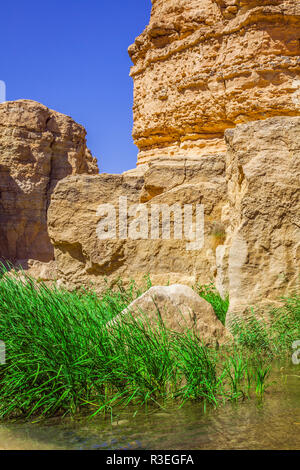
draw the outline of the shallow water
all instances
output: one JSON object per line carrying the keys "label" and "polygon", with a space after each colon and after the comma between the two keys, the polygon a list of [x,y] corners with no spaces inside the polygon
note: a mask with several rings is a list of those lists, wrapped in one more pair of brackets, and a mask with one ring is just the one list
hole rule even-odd
{"label": "shallow water", "polygon": [[300,449],[300,366],[291,366],[275,373],[276,385],[271,386],[262,402],[255,399],[236,404],[227,404],[216,409],[207,409],[205,414],[201,405],[186,405],[181,409],[153,410],[147,413],[142,411],[133,418],[133,411],[110,417],[106,420],[99,418],[91,420],[83,419],[74,421],[66,420],[50,420],[41,424],[26,423],[0,425],[0,449],[72,449],[76,450],[155,449],[179,450],[222,449]]}

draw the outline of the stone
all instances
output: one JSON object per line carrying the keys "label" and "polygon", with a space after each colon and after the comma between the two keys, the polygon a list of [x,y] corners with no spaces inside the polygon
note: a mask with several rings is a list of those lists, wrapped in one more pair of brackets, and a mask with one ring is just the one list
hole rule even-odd
{"label": "stone", "polygon": [[275,116],[295,116],[300,114],[300,3],[293,0],[153,0],[150,23],[129,49],[129,53],[134,64],[131,70],[131,75],[134,81],[134,118],[133,139],[139,149],[138,164],[144,164],[160,156],[172,158],[179,155],[187,157],[225,152],[224,131],[239,124]]}
{"label": "stone", "polygon": [[[139,284],[144,284],[144,277],[149,274],[154,285],[180,282],[192,286],[199,282],[206,282],[215,277],[215,252],[218,245],[223,243],[221,222],[222,208],[226,201],[225,160],[223,155],[215,155],[193,160],[163,161],[152,162],[140,171],[130,171],[120,175],[110,175],[104,174],[93,176],[84,175],[69,177],[59,182],[53,194],[48,214],[50,238],[54,246],[59,277],[69,286],[91,286],[99,292],[108,285],[112,286],[120,277],[126,285],[133,279]],[[170,211],[170,239],[162,239],[162,220],[160,220],[158,237],[152,238],[150,214],[153,207],[159,205],[170,207],[178,203],[182,215],[185,204],[193,206],[193,220],[196,220],[196,205],[201,203],[204,207],[205,231],[204,244],[201,249],[187,250],[187,237],[175,239],[173,230],[174,226],[174,214]],[[113,239],[101,240],[97,237],[97,228],[100,218],[97,212],[100,205],[110,203],[115,208],[118,222],[119,206],[119,197],[127,197],[128,210],[134,205],[140,204],[140,209],[149,213],[147,236],[139,239],[120,239],[118,231]],[[134,217],[128,216],[128,230]]]}
{"label": "stone", "polygon": [[[134,82],[134,140],[139,149],[138,167],[120,175],[98,174],[96,163],[86,148],[84,129],[69,118],[33,102],[24,101],[0,104],[0,256],[20,261],[36,278],[71,288],[92,287],[97,293],[115,285],[121,277],[126,286],[134,279],[140,287],[149,273],[153,286],[206,284],[213,280],[223,296],[230,294],[230,306],[227,318],[228,326],[236,316],[247,314],[251,305],[264,310],[280,296],[299,288],[300,270],[300,205],[300,41],[300,3],[293,0],[154,0],[150,23],[129,49],[134,65],[131,72]],[[186,232],[183,238],[173,237],[181,222],[183,207],[192,205],[194,221],[197,207],[204,206],[204,240],[193,248]],[[107,232],[111,232],[114,216],[117,222],[113,236],[99,238],[103,225],[105,207],[114,215],[110,220],[106,218]],[[151,210],[158,205],[171,213],[161,217],[153,230],[150,218]],[[126,196],[129,213],[125,234],[120,215]],[[138,214],[148,214],[141,223]],[[173,227],[168,238],[168,222]]]}
{"label": "stone", "polygon": [[34,260],[47,263],[54,259],[54,251],[49,239],[47,227],[47,210],[51,200],[52,193],[58,181],[71,174],[98,173],[97,163],[86,146],[85,131],[83,127],[76,123],[69,117],[51,110],[39,103],[28,100],[0,103],[0,258],[19,264],[26,268],[26,260]]}
{"label": "stone", "polygon": [[108,174],[94,175],[84,175],[70,176],[59,182],[53,194],[48,213],[48,230],[54,249],[59,277],[66,286],[77,287],[82,286],[93,286],[97,291],[106,286],[106,278],[111,279],[115,282],[119,276],[125,276],[127,271],[129,277],[138,271],[137,263],[142,261],[136,253],[140,246],[134,241],[130,243],[122,239],[101,240],[97,236],[97,226],[101,217],[96,213],[100,204],[112,204],[117,210],[120,197],[126,196],[128,204],[138,204],[140,191],[143,185],[143,176],[137,176],[134,171],[133,175],[113,175]]}
{"label": "stone", "polygon": [[229,339],[230,335],[217,317],[211,305],[203,299],[192,289],[186,285],[176,284],[169,286],[156,286],[151,288],[146,292],[135,300],[119,315],[114,320],[109,323],[109,326],[116,327],[132,317],[138,319],[144,320],[155,326],[158,325],[161,320],[165,327],[169,330],[181,333],[185,331],[193,331],[202,339],[206,342],[210,342],[215,341],[222,342]]}
{"label": "stone", "polygon": [[[299,287],[300,269],[300,237],[299,233],[300,185],[299,153],[300,143],[300,117],[276,117],[240,125],[225,132],[226,145],[228,149],[225,160],[223,154],[174,160],[159,158],[123,175],[83,175],[71,176],[59,182],[54,191],[48,213],[50,238],[54,246],[58,277],[62,283],[70,288],[84,286],[93,288],[98,292],[122,279],[127,286],[134,279],[138,285],[144,285],[144,276],[149,274],[153,285],[182,284],[190,286],[215,282],[222,295],[230,294],[230,306],[228,321],[236,315],[242,314],[251,305],[259,307],[273,303],[278,297]],[[97,211],[100,204],[112,204],[118,214],[119,198],[127,196],[128,207],[139,204],[139,209],[150,214],[153,206],[163,205],[169,208],[178,203],[182,209],[186,203],[195,208],[198,203],[204,205],[204,244],[193,250],[187,250],[187,238],[175,239],[172,232],[170,239],[163,239],[161,230],[163,221],[159,222],[159,238],[151,238],[150,223],[146,235],[136,239],[120,238],[117,230],[115,238],[107,240],[98,240],[97,229],[101,217]],[[170,223],[173,228],[177,220],[176,213],[170,212]],[[132,223],[133,217],[128,217],[128,227]]]}

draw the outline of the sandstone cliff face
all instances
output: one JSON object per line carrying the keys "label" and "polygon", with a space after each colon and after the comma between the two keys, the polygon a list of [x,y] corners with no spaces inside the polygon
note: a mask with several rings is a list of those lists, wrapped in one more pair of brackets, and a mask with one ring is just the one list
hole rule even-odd
{"label": "sandstone cliff face", "polygon": [[[299,286],[300,266],[300,117],[277,117],[245,124],[226,131],[227,154],[226,163],[222,155],[182,160],[178,158],[170,160],[159,159],[122,175],[72,176],[59,182],[53,194],[49,211],[49,234],[54,245],[59,278],[68,287],[92,286],[100,292],[105,286],[114,284],[120,276],[127,284],[132,278],[140,284],[145,275],[149,274],[154,285],[180,283],[192,286],[198,283],[216,282],[219,290],[230,294],[230,309],[228,321],[251,305],[264,305]],[[140,203],[139,211],[147,208],[149,215],[152,205],[165,204],[169,207],[176,203],[183,204],[203,204],[205,209],[204,246],[193,251],[187,251],[186,240],[164,240],[160,232],[160,239],[151,239],[149,230],[139,239],[119,239],[117,232],[115,239],[99,240],[97,236],[97,227],[101,217],[98,208],[100,204],[112,203],[117,209],[120,196],[128,196],[128,206]]]}
{"label": "sandstone cliff face", "polygon": [[40,104],[29,100],[0,103],[0,257],[10,261],[25,260],[32,259],[47,262],[53,259],[53,249],[48,235],[47,224],[47,209],[51,199],[51,195],[58,181],[70,174],[98,173],[97,163],[86,148],[85,131],[83,127],[75,123],[71,118],[51,110]]}
{"label": "sandstone cliff face", "polygon": [[225,134],[228,147],[227,158],[228,203],[223,210],[223,222],[227,227],[227,237],[224,245],[217,248],[219,270],[218,287],[230,292],[230,309],[228,321],[251,305],[266,305],[281,295],[291,293],[300,284],[300,117],[288,118],[281,117],[241,125],[234,130],[228,130]]}
{"label": "sandstone cliff face", "polygon": [[225,130],[238,124],[280,115],[296,116],[300,114],[300,2],[293,0],[152,0],[153,5],[150,23],[129,49],[134,65],[131,72],[134,82],[134,140],[139,149],[138,163],[144,163],[162,155],[172,157],[178,155],[188,156],[226,151],[223,136]]}
{"label": "sandstone cliff face", "polygon": [[[67,287],[93,287],[97,292],[121,278],[127,284],[133,279],[140,284],[148,273],[154,285],[182,283],[190,286],[215,281],[221,293],[230,292],[230,308],[228,321],[251,305],[264,305],[299,285],[300,265],[300,166],[300,3],[290,0],[154,0],[150,24],[129,50],[134,64],[131,73],[134,79],[134,139],[139,148],[139,167],[120,175],[98,174],[96,163],[86,148],[84,129],[69,118],[35,103],[23,101],[0,105],[0,255],[13,260],[33,258],[32,270],[43,279],[57,279]],[[187,236],[163,238],[162,233],[167,227],[166,222],[159,218],[158,235],[152,236],[150,214],[154,206],[169,208],[176,206],[192,205],[194,219],[197,205],[204,205],[204,243],[194,250],[187,249]],[[99,226],[103,219],[103,205],[111,205],[114,216],[108,222],[108,232],[115,217],[116,231],[113,237],[99,239]],[[129,211],[125,236],[120,221],[120,203],[125,198]],[[175,210],[169,214],[171,225],[177,229],[181,218]],[[54,255],[55,263],[47,265],[42,273],[38,261],[51,261]],[[137,227],[137,215],[146,213],[148,217]],[[137,237],[128,236],[131,228]]]}
{"label": "sandstone cliff face", "polygon": [[[193,286],[197,281],[205,282],[215,275],[215,250],[222,240],[219,235],[222,209],[226,199],[225,164],[223,156],[214,156],[201,159],[183,161],[174,159],[171,163],[163,160],[137,171],[133,170],[120,175],[75,176],[66,178],[58,184],[53,194],[49,211],[49,233],[54,246],[59,278],[68,286],[91,286],[100,291],[107,285],[111,285],[121,278],[127,284],[133,279],[139,283],[144,283],[144,276],[150,274],[152,282],[156,285],[179,282]],[[203,250],[186,251],[187,239],[174,239],[174,214],[170,213],[171,239],[163,239],[161,223],[158,239],[151,239],[151,206],[164,204],[170,207],[177,202],[183,210],[184,204],[192,205],[195,219],[196,204],[203,204],[205,208],[205,235]],[[137,239],[119,239],[119,198],[127,196],[128,214],[128,235],[130,224],[137,218],[129,212],[133,205],[140,204],[139,211],[147,210],[149,216],[147,234],[144,227],[136,229],[143,232]],[[116,238],[107,240],[100,240],[97,236],[97,226],[101,218],[98,211],[99,205],[110,203],[116,208],[117,229]]]}

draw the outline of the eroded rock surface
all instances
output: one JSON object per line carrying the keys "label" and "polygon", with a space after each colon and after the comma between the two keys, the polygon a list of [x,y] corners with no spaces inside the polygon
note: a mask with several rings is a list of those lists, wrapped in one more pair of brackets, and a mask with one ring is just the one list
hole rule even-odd
{"label": "eroded rock surface", "polygon": [[[120,276],[126,284],[133,279],[139,283],[144,281],[144,276],[150,273],[153,284],[182,283],[190,285],[212,278],[215,273],[215,252],[218,245],[224,242],[221,224],[221,212],[226,199],[225,165],[224,156],[216,156],[196,160],[159,161],[139,169],[127,172],[122,175],[75,176],[69,177],[58,184],[54,192],[49,210],[49,233],[55,249],[55,255],[60,278],[69,286],[92,285],[100,291],[105,285],[114,283]],[[160,219],[158,236],[152,237],[151,224],[151,210],[154,205],[163,205],[167,210],[175,204],[179,205],[179,214],[183,214],[185,204],[192,206],[193,220],[196,221],[196,204],[204,205],[205,225],[204,247],[200,250],[187,250],[188,240],[182,232],[182,239],[174,239],[174,219],[177,215],[170,210],[170,239],[163,239],[162,230],[162,219]],[[112,204],[116,212],[117,230],[114,239],[100,240],[97,235],[97,226],[102,218],[98,211],[99,205]],[[127,237],[120,238],[119,227],[119,197],[127,197],[128,217]],[[144,210],[148,213],[148,226],[137,227],[137,236],[130,235],[135,227],[131,225]],[[136,212],[134,205],[139,205]],[[130,208],[134,212],[130,216]]]}
{"label": "eroded rock surface", "polygon": [[47,224],[47,209],[51,199],[51,195],[58,181],[71,174],[98,173],[97,162],[91,155],[86,146],[85,131],[83,127],[76,123],[69,117],[51,110],[37,102],[26,100],[11,102],[0,103],[0,257],[13,262],[19,261],[26,269],[29,259],[45,262],[53,260],[53,249],[48,235]]}
{"label": "eroded rock surface", "polygon": [[[227,154],[225,163],[223,154],[190,159],[160,159],[121,175],[71,176],[59,182],[53,194],[49,212],[49,233],[54,246],[59,279],[67,286],[92,286],[100,292],[106,285],[113,285],[119,277],[127,284],[133,279],[140,283],[148,273],[154,285],[181,284],[192,286],[198,283],[216,282],[221,292],[230,294],[230,308],[229,319],[251,305],[259,305],[272,301],[282,294],[291,292],[299,284],[300,268],[300,165],[300,117],[277,117],[241,125],[226,131]],[[187,250],[187,238],[175,239],[171,228],[170,239],[164,239],[162,233],[162,219],[159,224],[159,237],[152,238],[151,221],[136,228],[140,235],[133,240],[128,236],[131,224],[139,214],[145,211],[150,216],[153,206],[172,208],[175,203],[183,209],[184,205],[204,205],[204,244],[193,250]],[[99,205],[112,204],[118,214],[120,197],[126,197],[128,206],[139,205],[128,218],[127,237],[120,238],[118,222],[115,237],[101,241],[97,235],[97,227],[103,215],[98,212]],[[170,216],[171,227],[181,218],[171,211]]]}
{"label": "eroded rock surface", "polygon": [[154,286],[141,296],[132,302],[123,312],[110,323],[110,325],[116,327],[121,323],[125,321],[130,321],[131,317],[138,319],[145,320],[145,325],[149,322],[155,326],[162,322],[167,329],[177,332],[183,332],[187,330],[191,330],[198,334],[201,339],[209,342],[216,341],[221,342],[231,337],[218,319],[211,305],[203,299],[192,289],[185,285],[176,284],[169,286]]}
{"label": "eroded rock surface", "polygon": [[[139,149],[138,167],[121,175],[99,175],[95,161],[86,148],[84,129],[69,118],[32,102],[22,101],[0,105],[0,255],[14,259],[33,259],[29,266],[40,273],[39,262],[48,262],[43,275],[47,279],[57,278],[68,287],[93,287],[97,292],[121,278],[127,284],[133,279],[141,284],[148,273],[154,285],[183,284],[190,286],[200,283],[216,282],[221,292],[231,294],[228,321],[251,305],[263,305],[296,288],[299,282],[300,234],[300,167],[300,3],[293,0],[154,0],[150,24],[129,49],[134,65],[131,72],[134,82],[134,139]],[[152,236],[150,216],[153,205],[170,210],[170,225],[177,228],[181,218],[173,207],[193,206],[193,217],[198,204],[204,206],[204,243],[196,249],[187,249],[187,237],[162,237],[169,224],[159,218],[158,235]],[[103,205],[111,205],[117,222],[114,237],[99,238],[99,231],[103,218]],[[125,199],[130,212],[125,233],[120,225],[120,206]],[[149,218],[138,225],[137,216],[144,213]]]}
{"label": "eroded rock surface", "polygon": [[227,228],[227,236],[225,245],[217,249],[219,257],[219,279],[221,288],[230,292],[230,310],[228,321],[235,315],[241,313],[249,306],[266,305],[281,295],[288,294],[299,287],[300,277],[300,117],[282,117],[240,125],[234,130],[228,130],[225,135],[228,147],[227,162],[228,202],[223,211],[223,222]]}
{"label": "eroded rock surface", "polygon": [[150,23],[129,49],[134,65],[131,72],[134,82],[134,140],[139,149],[138,163],[145,163],[162,155],[171,157],[181,155],[187,156],[219,153],[226,150],[223,136],[225,130],[241,123],[277,116],[294,116],[300,114],[300,2],[293,0],[152,0],[153,5]]}

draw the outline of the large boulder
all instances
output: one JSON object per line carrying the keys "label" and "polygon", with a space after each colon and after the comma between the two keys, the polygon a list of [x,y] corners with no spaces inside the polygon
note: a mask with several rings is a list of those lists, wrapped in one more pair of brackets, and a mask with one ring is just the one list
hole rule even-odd
{"label": "large boulder", "polygon": [[187,286],[179,284],[168,286],[159,286],[153,287],[141,296],[132,302],[123,312],[110,323],[110,326],[118,327],[122,322],[130,320],[131,317],[138,319],[145,320],[145,324],[149,323],[153,325],[158,325],[161,321],[167,329],[177,332],[192,331],[196,333],[200,338],[207,342],[217,341],[220,342],[230,338],[230,335],[222,324],[217,318],[211,305],[203,299],[191,288]]}
{"label": "large boulder", "polygon": [[53,247],[48,236],[47,223],[47,210],[50,203],[52,193],[58,181],[71,174],[98,173],[97,163],[87,148],[84,128],[69,117],[51,110],[39,103],[28,100],[0,103],[0,258],[14,262],[20,262],[26,269],[30,259],[42,262],[49,262],[54,259]]}
{"label": "large boulder", "polygon": [[[59,277],[67,286],[91,286],[97,290],[113,284],[119,277],[127,284],[133,279],[140,284],[144,284],[144,276],[149,274],[154,285],[181,283],[192,286],[199,282],[204,283],[215,277],[215,252],[218,245],[222,243],[225,232],[221,225],[222,208],[226,200],[225,161],[224,156],[216,155],[196,159],[153,162],[148,166],[119,175],[102,174],[95,176],[82,175],[69,177],[59,182],[52,196],[51,203],[48,213],[49,233],[54,247]],[[197,220],[195,214],[197,204],[204,206],[205,231],[204,244],[191,250],[187,249],[188,241],[184,233],[181,239],[175,239],[173,231],[177,217],[170,211],[170,239],[164,239],[162,235],[162,225],[168,218],[160,219],[158,237],[152,237],[151,226],[151,210],[156,206],[163,208],[171,208],[174,204],[178,205],[183,220],[184,205],[191,205],[193,212],[193,221]],[[147,211],[149,217],[147,230],[143,226],[141,236],[133,240],[129,235],[121,239],[118,229],[112,238],[103,240],[98,237],[97,228],[101,218],[98,209],[100,205],[111,204],[115,209],[118,228],[120,211],[119,206],[119,197],[126,197],[128,210],[128,234],[134,217],[130,216],[129,210],[139,203],[139,212]]]}

